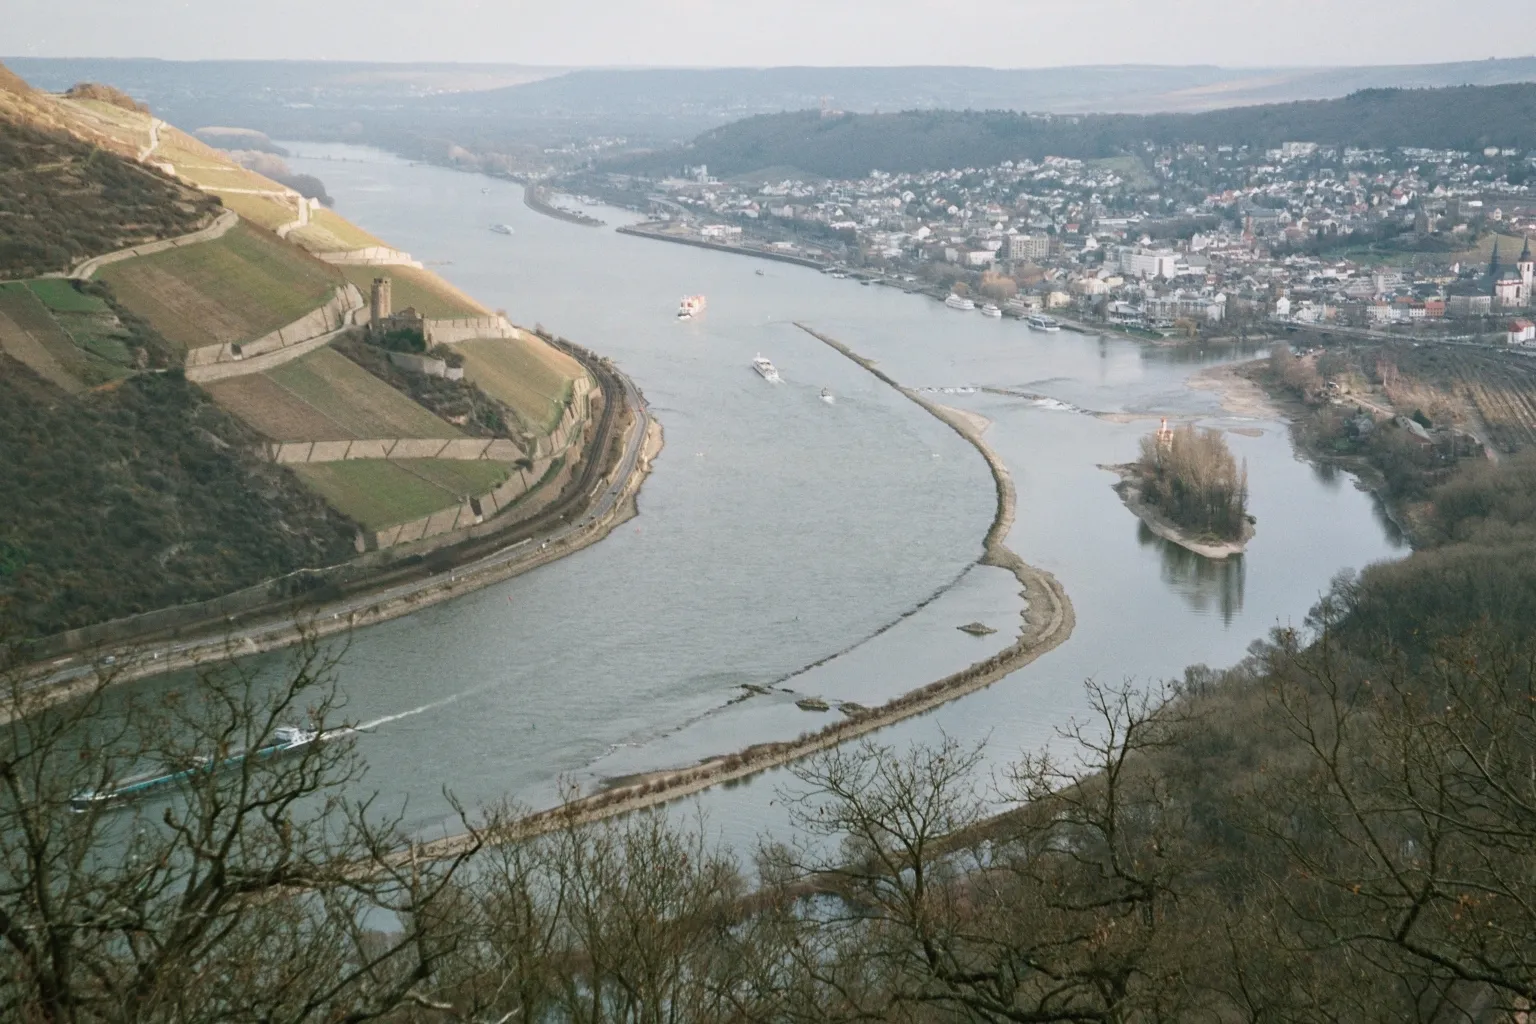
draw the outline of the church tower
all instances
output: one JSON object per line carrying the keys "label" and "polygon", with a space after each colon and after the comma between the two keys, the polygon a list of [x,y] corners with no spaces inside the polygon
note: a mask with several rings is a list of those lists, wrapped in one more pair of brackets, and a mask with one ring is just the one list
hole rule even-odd
{"label": "church tower", "polygon": [[1536,287],[1536,259],[1533,259],[1528,235],[1526,236],[1525,243],[1517,265],[1517,270],[1522,284],[1521,293],[1521,305],[1530,306],[1536,302],[1536,295],[1533,295],[1533,287]]}

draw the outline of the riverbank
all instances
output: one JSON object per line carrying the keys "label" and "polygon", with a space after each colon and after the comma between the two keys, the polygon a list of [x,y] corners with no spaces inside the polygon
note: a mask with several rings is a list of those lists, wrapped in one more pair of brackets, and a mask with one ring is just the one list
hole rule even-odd
{"label": "riverbank", "polygon": [[588,823],[657,806],[799,760],[919,715],[997,682],[1066,642],[1077,624],[1070,598],[1054,575],[1027,564],[1004,543],[1016,516],[1017,499],[1012,477],[999,455],[981,437],[988,422],[975,414],[930,402],[911,389],[905,388],[846,346],[801,324],[795,324],[928,411],[975,447],[986,462],[996,490],[995,515],[984,539],[980,564],[1008,569],[1020,583],[1025,601],[1019,634],[1012,645],[985,660],[870,709],[845,710],[846,718],[796,740],[754,745],[736,753],[717,756],[686,768],[655,772],[633,778],[620,785],[520,819],[498,835],[452,836],[417,846],[416,855],[437,858],[453,856],[475,841],[513,841],[579,824]]}
{"label": "riverbank", "polygon": [[589,227],[601,227],[606,225],[604,221],[556,206],[547,199],[549,191],[541,186],[530,184],[524,186],[524,204],[538,213],[563,221]]}
{"label": "riverbank", "polygon": [[1228,541],[1218,541],[1195,537],[1163,515],[1159,510],[1143,499],[1140,486],[1140,469],[1135,463],[1116,465],[1100,465],[1101,469],[1115,473],[1121,478],[1113,487],[1127,508],[1135,514],[1154,534],[1200,556],[1216,561],[1221,561],[1233,556],[1243,554],[1256,531],[1253,521],[1246,521],[1241,538]]}
{"label": "riverbank", "polygon": [[[566,489],[568,496],[527,521],[510,523],[492,539],[462,544],[458,559],[452,547],[418,559],[415,568],[393,572],[372,584],[362,583],[349,596],[296,611],[258,612],[237,627],[232,621],[199,632],[193,629],[162,639],[141,639],[112,650],[58,659],[36,668],[25,689],[38,706],[71,697],[106,683],[114,684],[268,652],[398,618],[536,569],[598,542],[637,513],[638,493],[664,443],[664,435],[635,385],[605,361],[569,343],[565,348],[587,365],[604,390],[603,416],[588,447],[587,469]],[[399,579],[407,571],[416,578]],[[0,722],[9,715],[0,709]]]}

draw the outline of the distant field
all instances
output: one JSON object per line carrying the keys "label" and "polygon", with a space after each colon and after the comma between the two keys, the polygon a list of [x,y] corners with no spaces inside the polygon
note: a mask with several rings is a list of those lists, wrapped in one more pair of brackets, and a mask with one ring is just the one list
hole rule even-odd
{"label": "distant field", "polygon": [[57,312],[104,313],[109,308],[103,299],[77,291],[70,281],[61,279],[37,279],[26,282],[27,286],[42,302],[49,310]]}
{"label": "distant field", "polygon": [[508,467],[494,463],[449,463],[430,460],[357,460],[293,467],[300,478],[337,510],[372,531],[405,523],[458,504],[463,496],[485,494],[508,476]]}
{"label": "distant field", "polygon": [[360,266],[341,267],[344,274],[367,296],[374,277],[383,276],[392,280],[392,306],[397,311],[408,306],[413,307],[422,315],[429,318],[449,318],[483,316],[489,315],[489,310],[436,275],[424,270],[401,266],[378,267]]}
{"label": "distant field", "polygon": [[295,320],[326,302],[341,277],[330,267],[271,236],[240,224],[219,239],[104,266],[98,275],[111,285],[119,302],[151,323],[168,341],[184,349],[254,340]]}
{"label": "distant field", "polygon": [[460,429],[440,419],[343,356],[325,347],[267,372],[210,383],[207,388],[219,404],[265,436],[277,441],[341,440],[403,437],[408,438],[447,439],[464,436]]}
{"label": "distant field", "polygon": [[100,100],[82,100],[60,99],[60,104],[87,125],[107,135],[135,153],[150,142],[150,115],[125,109]]}
{"label": "distant field", "polygon": [[377,238],[331,211],[323,208],[312,214],[310,224],[289,234],[288,238],[311,252],[342,252],[373,247],[389,247],[387,243]]}
{"label": "distant field", "polygon": [[453,349],[464,357],[465,376],[488,394],[506,403],[528,425],[547,433],[557,424],[571,390],[572,381],[583,374],[582,368],[574,360],[534,337],[521,336],[514,339],[482,339],[454,344]]}
{"label": "distant field", "polygon": [[[127,376],[132,357],[125,345],[115,337],[119,325],[111,313],[51,313],[27,283],[0,283],[0,349],[67,393],[73,393]],[[91,297],[75,295],[83,300]]]}

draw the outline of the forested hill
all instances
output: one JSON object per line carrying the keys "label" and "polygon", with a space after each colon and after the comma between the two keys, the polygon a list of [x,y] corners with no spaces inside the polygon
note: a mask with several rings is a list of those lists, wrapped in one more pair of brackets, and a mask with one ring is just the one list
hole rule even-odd
{"label": "forested hill", "polygon": [[673,173],[683,165],[707,164],[713,175],[732,176],[783,167],[832,178],[861,177],[873,169],[897,172],[994,165],[1009,159],[1057,156],[1088,159],[1114,156],[1140,148],[1144,143],[1246,144],[1271,148],[1289,140],[1374,148],[1406,146],[1476,150],[1489,146],[1536,148],[1536,83],[1497,86],[1415,90],[1379,89],[1358,92],[1341,99],[1245,107],[1195,114],[1055,116],[993,111],[916,111],[824,117],[816,110],[754,117],[707,132],[685,147],[612,160],[610,170],[655,174]]}

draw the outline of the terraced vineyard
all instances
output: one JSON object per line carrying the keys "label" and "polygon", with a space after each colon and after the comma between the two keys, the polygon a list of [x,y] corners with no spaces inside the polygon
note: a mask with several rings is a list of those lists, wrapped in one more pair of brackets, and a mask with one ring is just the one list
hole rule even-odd
{"label": "terraced vineyard", "polygon": [[128,335],[107,304],[99,298],[77,292],[64,280],[0,283],[0,350],[28,367],[57,388],[71,394],[127,376],[136,359],[123,339]]}
{"label": "terraced vineyard", "polygon": [[335,269],[269,234],[240,223],[221,238],[104,266],[99,273],[126,307],[152,324],[168,341],[184,349],[254,340],[295,320],[325,303],[342,280]]}
{"label": "terraced vineyard", "polygon": [[1507,454],[1536,445],[1536,362],[1520,356],[1449,346],[1398,352],[1398,366],[1402,372],[1451,389],[1465,397],[1475,408],[1486,425],[1490,442]]}
{"label": "terraced vineyard", "polygon": [[450,439],[465,436],[462,430],[440,419],[338,353],[325,348],[261,374],[248,375],[208,384],[207,389],[220,405],[263,435],[275,441],[341,440],[384,438]]}

